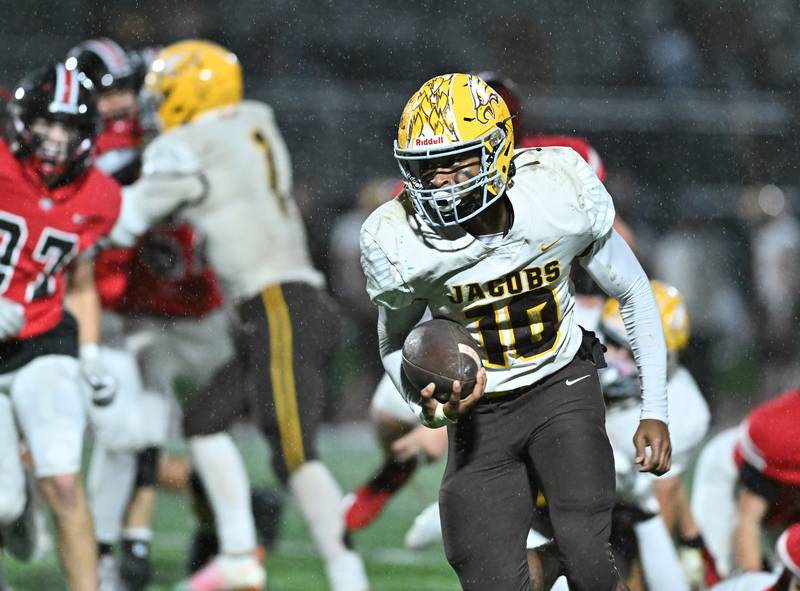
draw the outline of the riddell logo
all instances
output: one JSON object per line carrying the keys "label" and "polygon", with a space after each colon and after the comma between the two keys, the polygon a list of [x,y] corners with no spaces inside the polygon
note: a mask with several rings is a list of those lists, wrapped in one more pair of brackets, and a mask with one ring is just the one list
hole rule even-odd
{"label": "riddell logo", "polygon": [[444,136],[437,136],[430,138],[415,138],[415,147],[439,145],[444,143]]}

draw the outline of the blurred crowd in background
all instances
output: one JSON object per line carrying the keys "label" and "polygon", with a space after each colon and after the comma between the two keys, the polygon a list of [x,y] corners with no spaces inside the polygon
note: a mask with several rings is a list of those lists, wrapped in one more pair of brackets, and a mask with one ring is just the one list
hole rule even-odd
{"label": "blurred crowd in background", "polygon": [[218,2],[195,0],[118,2],[29,0],[23,5],[2,0],[4,18],[0,30],[0,83],[10,87],[23,72],[61,54],[81,39],[107,34],[130,48],[157,45],[185,37],[204,37],[224,44],[238,54],[246,72],[246,95],[272,103],[293,157],[297,199],[305,213],[314,256],[342,304],[346,336],[336,365],[328,416],[336,421],[364,417],[381,370],[375,335],[375,310],[366,297],[358,257],[358,228],[372,208],[390,197],[399,177],[391,147],[403,102],[425,79],[445,71],[494,71],[517,82],[525,117],[514,124],[529,131],[574,134],[587,138],[604,160],[619,215],[634,231],[635,249],[649,273],[680,288],[689,306],[693,336],[683,359],[708,397],[718,426],[738,421],[745,408],[800,382],[798,315],[800,311],[800,205],[797,132],[800,118],[796,96],[800,66],[800,5],[792,0],[646,0],[638,2],[555,0],[355,2],[292,0]]}

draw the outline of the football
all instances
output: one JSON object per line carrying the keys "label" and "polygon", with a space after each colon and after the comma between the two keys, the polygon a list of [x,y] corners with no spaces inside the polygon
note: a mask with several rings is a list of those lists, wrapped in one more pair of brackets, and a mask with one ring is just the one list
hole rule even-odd
{"label": "football", "polygon": [[430,383],[435,383],[434,397],[441,403],[447,402],[452,391],[453,382],[458,379],[461,383],[461,393],[462,399],[470,394],[476,383],[477,373],[482,364],[478,346],[464,327],[458,323],[444,318],[436,318],[416,326],[405,339],[402,354],[402,366],[404,377],[408,382],[407,390],[411,400],[418,403],[420,399],[419,392]]}

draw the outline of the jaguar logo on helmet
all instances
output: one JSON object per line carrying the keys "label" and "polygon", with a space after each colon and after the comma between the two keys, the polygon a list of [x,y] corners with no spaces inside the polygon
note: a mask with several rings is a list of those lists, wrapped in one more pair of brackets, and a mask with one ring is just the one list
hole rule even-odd
{"label": "jaguar logo on helmet", "polygon": [[475,76],[469,76],[468,83],[474,106],[476,119],[480,124],[487,124],[496,117],[496,106],[499,104],[500,98],[498,94],[485,84],[479,84],[480,79]]}

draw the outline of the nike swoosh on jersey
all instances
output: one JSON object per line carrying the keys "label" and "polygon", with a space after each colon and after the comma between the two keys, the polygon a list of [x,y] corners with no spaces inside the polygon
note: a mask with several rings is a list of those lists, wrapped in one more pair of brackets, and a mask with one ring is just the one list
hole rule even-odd
{"label": "nike swoosh on jersey", "polygon": [[540,247],[541,252],[545,252],[554,246],[559,242],[560,242],[562,238],[560,238],[548,244],[541,244]]}
{"label": "nike swoosh on jersey", "polygon": [[567,379],[565,382],[566,385],[569,386],[573,385],[591,376],[588,374],[573,380]]}

